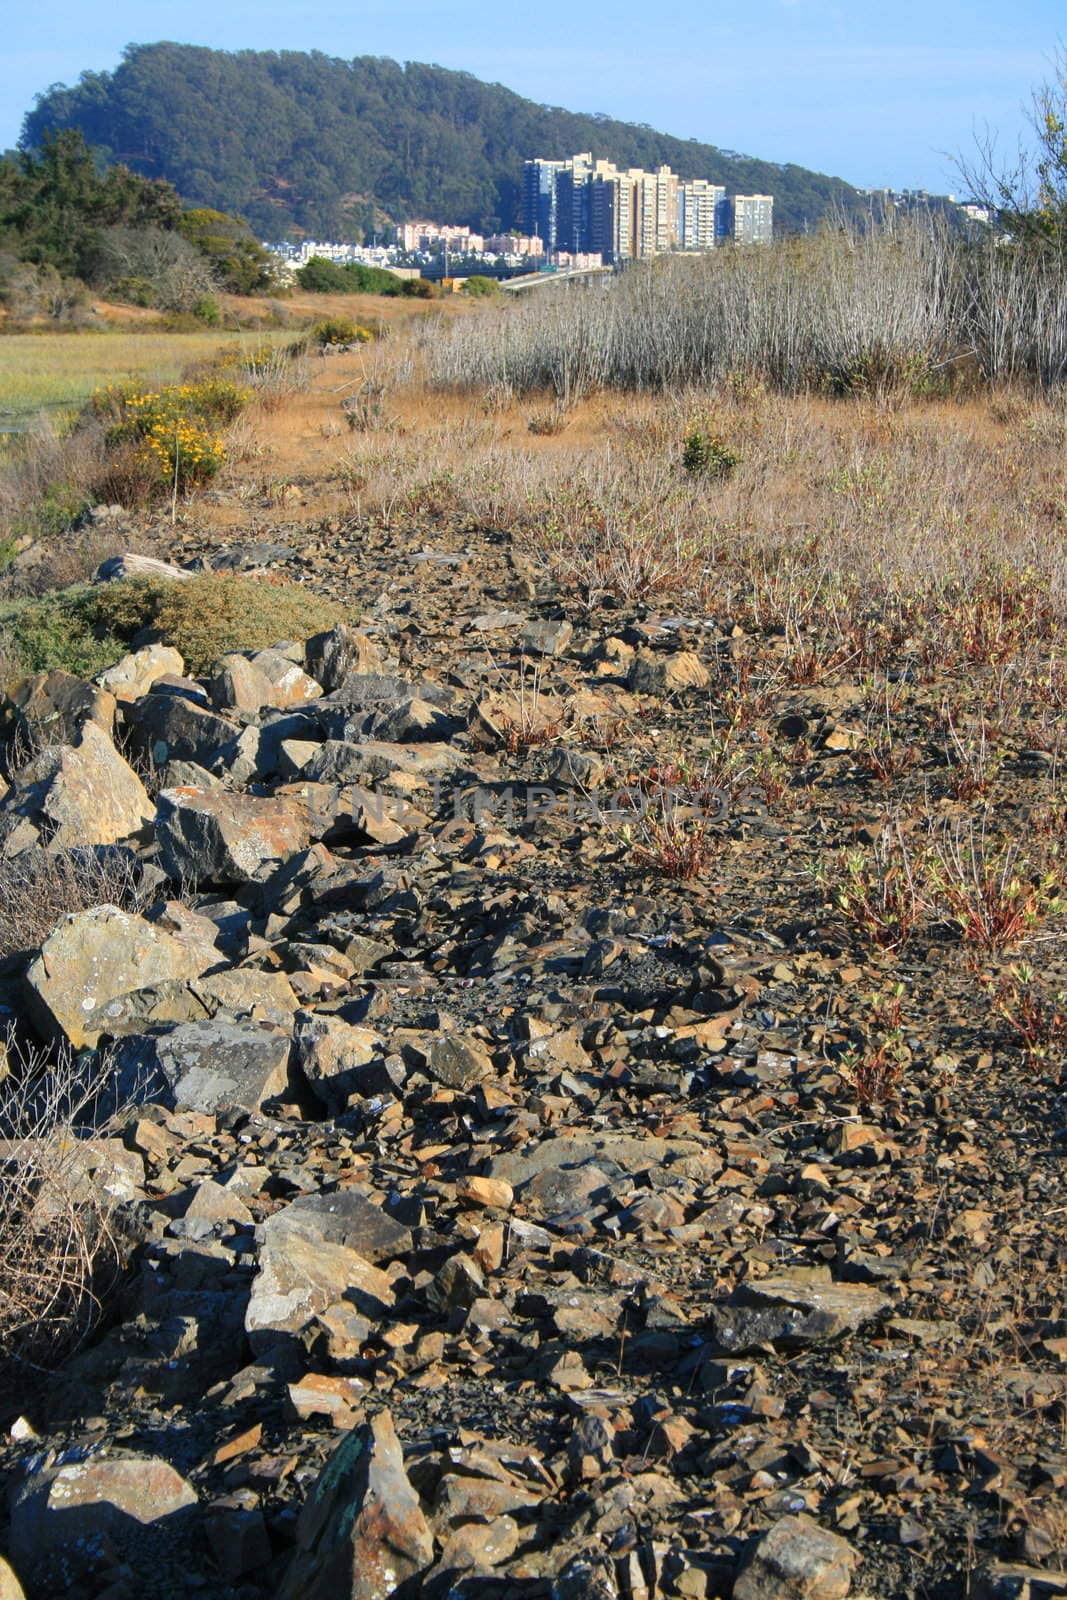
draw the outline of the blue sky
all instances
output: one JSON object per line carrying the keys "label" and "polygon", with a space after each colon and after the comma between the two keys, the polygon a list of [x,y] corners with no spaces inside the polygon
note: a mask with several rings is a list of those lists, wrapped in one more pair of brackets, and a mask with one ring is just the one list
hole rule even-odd
{"label": "blue sky", "polygon": [[1013,146],[1023,126],[1021,109],[1035,83],[1048,76],[1051,53],[1067,31],[1062,0],[1019,0],[1010,10],[1002,0],[735,0],[549,0],[453,7],[422,0],[231,0],[152,4],[152,0],[113,0],[107,6],[82,0],[54,0],[45,13],[23,4],[9,11],[0,63],[0,148],[12,145],[34,94],[56,82],[73,82],[82,70],[112,68],[126,43],[167,39],[226,48],[318,49],[336,56],[377,54],[462,68],[545,103],[608,114],[774,160],[790,160],[867,185],[956,189],[949,153],[971,150],[975,128],[994,127]]}

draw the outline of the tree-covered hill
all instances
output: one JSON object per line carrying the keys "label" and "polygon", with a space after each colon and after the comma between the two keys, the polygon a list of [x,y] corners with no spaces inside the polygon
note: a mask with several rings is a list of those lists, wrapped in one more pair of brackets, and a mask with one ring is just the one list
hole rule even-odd
{"label": "tree-covered hill", "polygon": [[562,157],[585,149],[621,165],[651,167],[667,162],[683,177],[707,177],[734,192],[772,192],[779,226],[794,231],[816,223],[835,204],[851,210],[861,199],[846,183],[797,166],[769,163],[619,121],[539,105],[465,73],[374,57],[339,60],[320,53],[225,51],[170,43],[130,46],[114,73],[85,73],[74,87],[53,87],[40,96],[24,122],[23,145],[37,149],[50,131],[73,126],[108,157],[143,175],[170,180],[188,203],[239,213],[265,238],[280,238],[295,230],[321,237],[354,237],[386,217],[399,221],[425,215],[489,230],[520,223],[522,161],[529,156]]}

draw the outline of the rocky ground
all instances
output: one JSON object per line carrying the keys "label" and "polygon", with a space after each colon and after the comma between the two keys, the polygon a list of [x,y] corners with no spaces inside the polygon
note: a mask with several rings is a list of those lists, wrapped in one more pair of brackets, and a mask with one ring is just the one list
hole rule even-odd
{"label": "rocky ground", "polygon": [[[1059,710],[1007,720],[980,775],[983,827],[1031,852],[1008,863],[1033,889],[1010,946],[971,940],[944,886],[975,812],[943,714],[945,677],[916,671],[883,739],[877,690],[853,662],[810,671],[742,616],[671,615],[647,605],[576,605],[511,542],[443,518],[384,528],[285,524],[257,544],[187,525],[169,552],[177,563],[296,576],[363,607],[354,626],[223,662],[196,680],[173,649],[149,643],[92,685],[51,673],[13,690],[7,715],[33,757],[12,772],[0,816],[8,872],[41,873],[56,851],[109,846],[127,862],[125,902],[78,911],[7,962],[4,993],[16,1034],[90,1056],[120,1119],[76,1147],[79,1193],[110,1196],[128,1262],[92,1338],[45,1380],[24,1366],[5,1385],[6,1550],[30,1596],[523,1596],[788,1600],[1051,1597],[1067,1593],[1067,1327],[1063,1290],[1063,1041],[1054,997],[1066,983],[1062,914],[1044,877],[1063,825],[1055,756],[1033,733]],[[900,886],[936,837],[942,866],[903,910]],[[949,685],[959,698],[996,675],[976,666]],[[857,908],[861,880],[882,918]]]}

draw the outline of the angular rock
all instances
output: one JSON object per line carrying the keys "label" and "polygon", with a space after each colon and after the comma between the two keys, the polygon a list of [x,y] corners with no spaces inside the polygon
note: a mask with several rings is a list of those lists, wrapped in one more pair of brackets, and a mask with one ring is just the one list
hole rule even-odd
{"label": "angular rock", "polygon": [[314,636],[305,642],[305,666],[308,673],[330,693],[337,689],[350,673],[361,676],[379,671],[383,663],[379,647],[367,634],[343,623],[332,629]]}
{"label": "angular rock", "polygon": [[116,707],[115,697],[105,689],[58,669],[21,680],[4,698],[4,708],[8,719],[16,730],[35,743],[60,744],[72,742],[87,721],[93,721],[109,736],[113,730]]}
{"label": "angular rock", "polygon": [[275,1240],[291,1232],[313,1243],[317,1241],[342,1245],[374,1265],[394,1260],[404,1255],[412,1246],[412,1230],[395,1220],[381,1207],[356,1190],[341,1189],[332,1192],[300,1196],[261,1224],[262,1238]]}
{"label": "angular rock", "polygon": [[1058,1572],[1018,1564],[995,1561],[980,1569],[974,1578],[972,1590],[973,1600],[1060,1600],[1067,1595],[1067,1572]]}
{"label": "angular rock", "polygon": [[122,657],[117,664],[97,675],[96,682],[121,702],[134,702],[145,696],[157,682],[169,675],[182,676],[185,670],[184,661],[179,651],[170,646],[157,643],[147,645]]}
{"label": "angular rock", "polygon": [[[31,1475],[14,1494],[11,1510],[10,1552],[18,1572],[38,1585],[55,1584],[48,1592],[68,1592],[68,1584],[78,1584],[106,1556],[116,1550],[148,1560],[178,1528],[186,1528],[198,1499],[189,1484],[165,1461],[150,1456],[112,1455],[45,1468]],[[155,1537],[144,1535],[151,1528]]]}
{"label": "angular rock", "polygon": [[710,681],[708,671],[694,652],[684,651],[671,654],[642,650],[633,658],[628,675],[628,687],[636,693],[663,696],[691,688],[705,688]]}
{"label": "angular rock", "polygon": [[460,1090],[470,1090],[493,1071],[492,1058],[479,1041],[464,1035],[446,1034],[433,1040],[426,1052],[426,1070],[432,1078],[448,1087]]}
{"label": "angular rock", "polygon": [[139,777],[117,751],[108,735],[93,720],[86,721],[72,743],[46,748],[15,775],[3,808],[33,820],[43,841],[58,849],[118,843],[143,828],[154,818],[155,809]]}
{"label": "angular rock", "polygon": [[337,1114],[344,1110],[352,1094],[359,1092],[359,1069],[385,1052],[383,1041],[373,1030],[350,1024],[336,1016],[306,1013],[301,1017],[295,1038],[297,1061],[312,1091],[328,1109]]}
{"label": "angular rock", "polygon": [[142,918],[106,905],[66,917],[48,938],[25,976],[30,1011],[50,1035],[62,1037],[75,1048],[96,1044],[100,1034],[99,1007],[148,984],[196,978],[210,963],[203,952],[189,946]]}
{"label": "angular rock", "polygon": [[565,650],[573,635],[573,625],[567,620],[547,620],[537,619],[529,622],[520,630],[518,644],[520,651],[526,654],[549,656],[559,655]]}
{"label": "angular rock", "polygon": [[216,664],[208,684],[212,704],[220,710],[256,713],[264,706],[272,703],[272,686],[269,681],[247,657],[239,654],[223,656]]}
{"label": "angular rock", "polygon": [[830,1343],[888,1312],[892,1303],[886,1294],[865,1285],[782,1275],[741,1285],[728,1299],[712,1306],[708,1317],[716,1344],[729,1355],[747,1352],[769,1343],[789,1350]]}
{"label": "angular rock", "polygon": [[324,1241],[321,1237],[310,1238],[292,1228],[265,1229],[245,1318],[245,1329],[252,1348],[257,1355],[291,1342],[311,1320],[335,1305],[377,1321],[389,1313],[395,1299],[390,1279],[361,1255],[343,1245]]}
{"label": "angular rock", "polygon": [[[174,1110],[213,1114],[232,1107],[257,1112],[265,1102],[288,1091],[290,1043],[287,1033],[252,1023],[231,1023],[215,1019],[185,1022],[155,1040],[128,1040],[119,1058],[125,1088],[140,1099],[157,1099]],[[143,1084],[138,1092],[135,1077],[140,1068]]]}
{"label": "angular rock", "polygon": [[822,1528],[807,1516],[783,1516],[758,1542],[734,1585],[733,1600],[845,1600],[851,1589],[852,1573],[859,1559],[846,1540]]}
{"label": "angular rock", "polygon": [[454,719],[428,701],[415,697],[398,706],[374,713],[368,721],[367,728],[368,736],[379,741],[403,744],[448,740],[459,726]]}
{"label": "angular rock", "polygon": [[233,750],[241,729],[234,723],[183,694],[166,692],[158,685],[147,696],[125,707],[123,715],[131,749],[143,760],[159,768],[172,761],[190,761],[209,769],[227,759]]}
{"label": "angular rock", "polygon": [[300,1516],[297,1531],[298,1548],[279,1593],[279,1600],[385,1600],[401,1585],[415,1579],[433,1561],[434,1545],[432,1533],[404,1469],[402,1454],[390,1413],[384,1412],[343,1439],[312,1487]]}
{"label": "angular rock", "polygon": [[174,881],[240,883],[256,879],[268,862],[282,860],[307,847],[309,840],[308,822],[297,807],[275,799],[192,789],[174,789],[161,792],[157,820],[157,835],[163,867]]}
{"label": "angular rock", "polygon": [[298,661],[291,659],[279,649],[264,649],[254,653],[251,658],[251,664],[270,686],[270,704],[281,709],[303,705],[322,697],[324,687],[304,670]]}
{"label": "angular rock", "polygon": [[358,743],[348,740],[328,740],[302,770],[304,777],[315,782],[338,782],[344,784],[374,784],[399,773],[432,781],[433,777],[443,777],[462,765],[462,759],[458,753],[441,744],[425,745],[403,745],[373,740]]}
{"label": "angular rock", "polygon": [[116,581],[132,578],[145,578],[175,580],[185,580],[195,576],[191,569],[135,553],[128,552],[108,558],[98,566],[93,575],[92,582],[97,583]]}

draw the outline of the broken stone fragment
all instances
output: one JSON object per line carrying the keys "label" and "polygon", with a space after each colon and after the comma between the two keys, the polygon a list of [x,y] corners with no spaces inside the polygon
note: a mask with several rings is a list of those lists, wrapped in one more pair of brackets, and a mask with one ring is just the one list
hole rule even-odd
{"label": "broken stone fragment", "polygon": [[788,1350],[829,1343],[886,1314],[892,1305],[889,1297],[879,1290],[865,1285],[783,1275],[740,1285],[729,1298],[712,1306],[709,1316],[714,1341],[722,1351],[737,1355],[770,1343]]}
{"label": "broken stone fragment", "polygon": [[70,744],[88,721],[94,721],[105,734],[112,735],[116,709],[116,698],[108,690],[58,669],[20,680],[0,701],[6,720],[17,733],[37,744]]}
{"label": "broken stone fragment", "polygon": [[100,1009],[107,1002],[154,983],[195,978],[211,963],[205,951],[188,945],[140,917],[106,904],[65,918],[45,942],[25,977],[30,1012],[49,1035],[65,1039],[74,1049],[96,1044],[102,1030]]}
{"label": "broken stone fragment", "polygon": [[185,671],[185,663],[179,651],[171,646],[156,643],[147,645],[122,657],[115,665],[98,674],[96,682],[122,702],[133,702],[147,694],[156,682],[170,675],[181,677]]}
{"label": "broken stone fragment", "polygon": [[383,1040],[373,1030],[348,1023],[336,1016],[304,1012],[299,1015],[295,1042],[298,1065],[313,1093],[329,1111],[338,1114],[344,1110],[351,1096],[359,1091],[359,1070],[384,1052]]}
{"label": "broken stone fragment", "polygon": [[158,685],[149,694],[124,708],[123,718],[131,748],[139,758],[157,769],[172,761],[189,761],[209,769],[228,758],[241,731],[238,725],[195,701],[186,693],[166,692]]}
{"label": "broken stone fragment", "polygon": [[287,1033],[251,1022],[229,1023],[215,1018],[184,1023],[159,1037],[127,1038],[118,1049],[120,1092],[133,1099],[155,1099],[175,1110],[212,1114],[231,1108],[257,1112],[266,1102],[288,1091],[290,1043]]}
{"label": "broken stone fragment", "polygon": [[294,1233],[313,1243],[317,1241],[343,1245],[374,1265],[391,1261],[403,1256],[413,1245],[411,1229],[397,1221],[386,1211],[356,1189],[339,1189],[334,1191],[299,1196],[264,1222],[261,1228],[263,1238],[276,1239],[287,1233]]}
{"label": "broken stone fragment", "polygon": [[117,751],[110,738],[95,721],[87,720],[70,743],[48,747],[14,775],[9,793],[4,800],[4,810],[26,817],[38,828],[42,841],[55,849],[114,844],[138,832],[154,819],[155,809],[139,777]]}
{"label": "broken stone fragment", "polygon": [[379,647],[366,633],[345,624],[340,624],[333,629],[316,635],[306,641],[304,651],[305,666],[308,673],[330,693],[339,688],[350,673],[359,676],[380,672],[383,663]]}
{"label": "broken stone fragment", "polygon": [[405,1470],[401,1451],[390,1413],[385,1410],[368,1423],[345,1436],[311,1488],[296,1527],[298,1548],[279,1591],[280,1600],[385,1600],[430,1565],[434,1552],[433,1536]]}
{"label": "broken stone fragment", "polygon": [[696,654],[688,650],[669,654],[642,649],[635,656],[630,666],[627,681],[628,687],[634,692],[649,695],[666,696],[686,689],[706,687],[710,680],[707,670]]}
{"label": "broken stone fragment", "polygon": [[331,1307],[342,1304],[371,1319],[381,1319],[393,1307],[394,1295],[390,1278],[352,1249],[320,1239],[311,1239],[292,1229],[266,1229],[259,1253],[258,1264],[245,1317],[245,1330],[256,1355],[293,1340],[311,1320]]}
{"label": "broken stone fragment", "polygon": [[190,1486],[167,1462],[153,1456],[111,1455],[46,1468],[32,1474],[14,1494],[11,1510],[10,1553],[18,1571],[44,1592],[67,1592],[69,1582],[82,1583],[110,1550],[150,1562],[187,1529],[198,1499]]}
{"label": "broken stone fragment", "polygon": [[462,1091],[473,1088],[493,1071],[491,1056],[478,1041],[463,1035],[443,1035],[433,1040],[426,1052],[426,1069],[430,1076],[445,1086]]}
{"label": "broken stone fragment", "polygon": [[807,1516],[783,1516],[756,1544],[734,1586],[734,1600],[845,1600],[851,1589],[852,1573],[859,1559],[846,1540],[823,1529]]}
{"label": "broken stone fragment", "polygon": [[179,789],[163,791],[159,797],[157,835],[163,867],[174,881],[238,883],[253,881],[270,861],[281,861],[307,847],[310,838],[306,820],[299,807],[269,797],[264,799],[218,791]]}
{"label": "broken stone fragment", "polygon": [[553,656],[561,654],[565,650],[573,635],[573,626],[567,619],[555,620],[536,619],[529,622],[520,630],[518,644],[521,652],[530,655]]}

